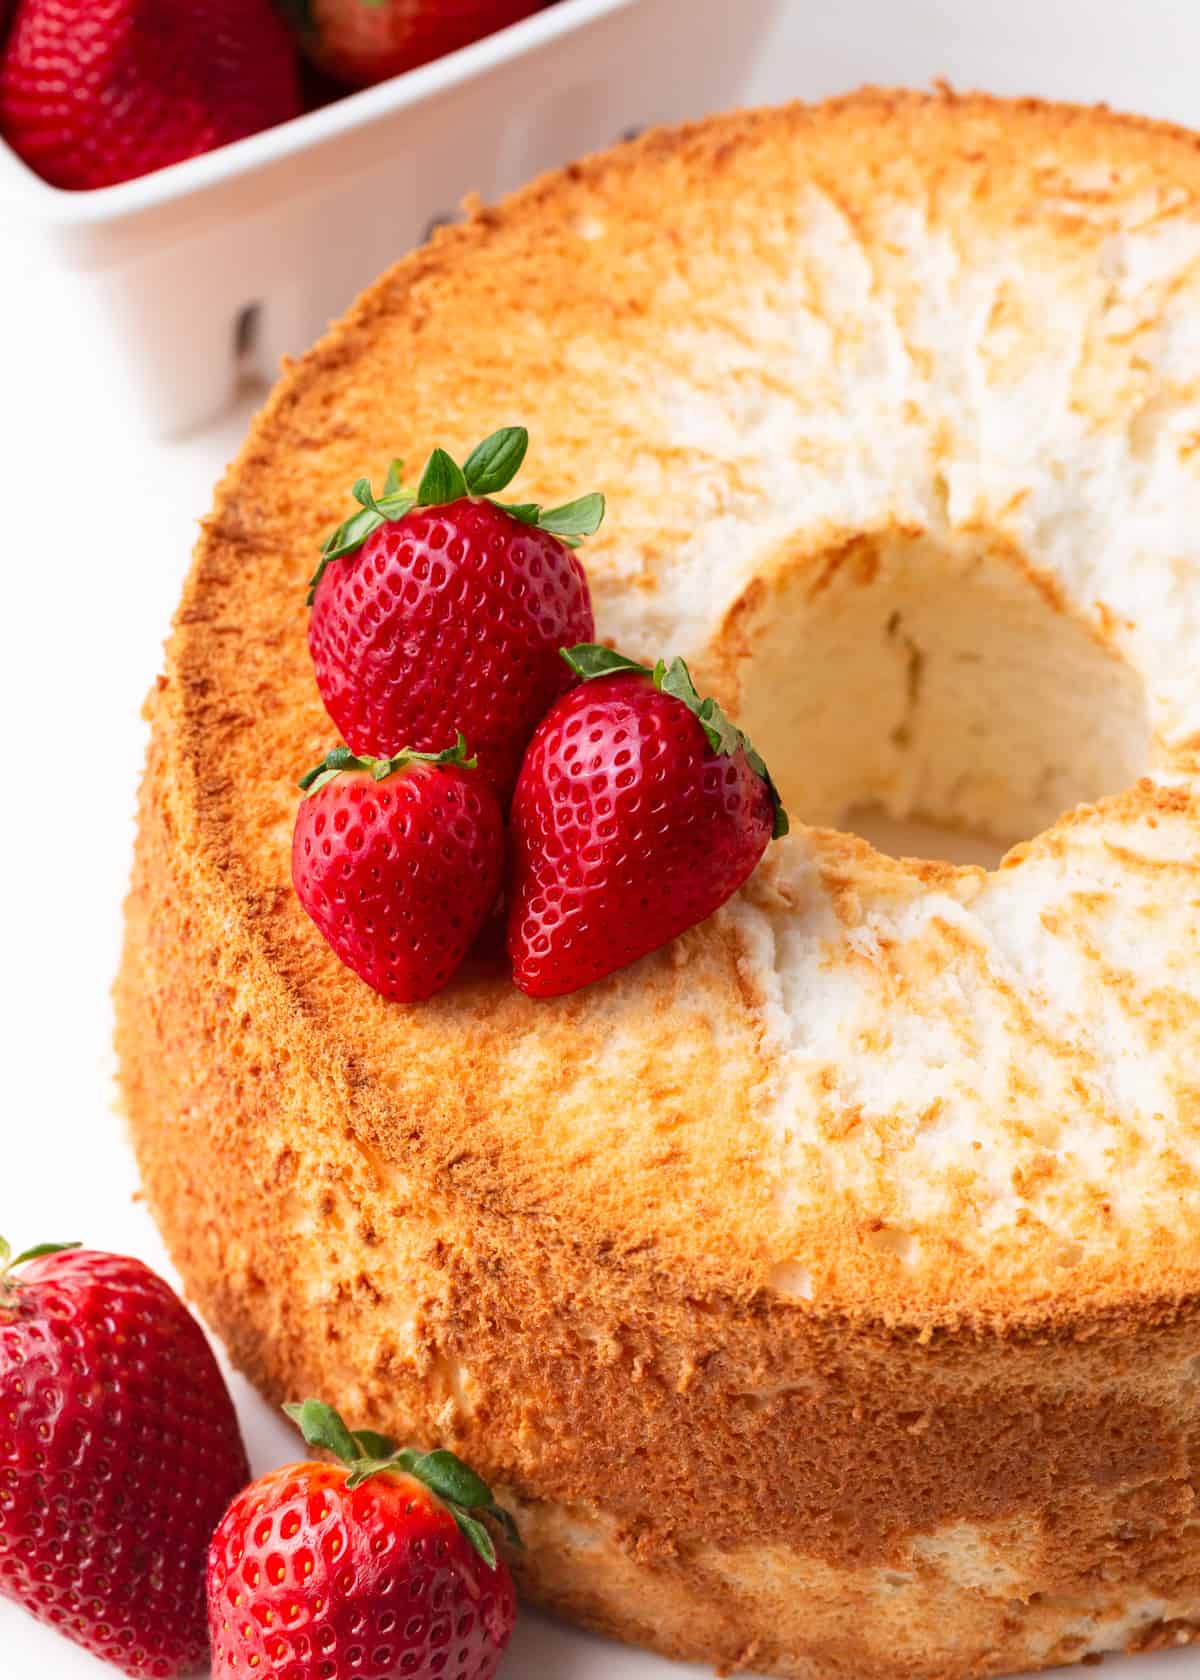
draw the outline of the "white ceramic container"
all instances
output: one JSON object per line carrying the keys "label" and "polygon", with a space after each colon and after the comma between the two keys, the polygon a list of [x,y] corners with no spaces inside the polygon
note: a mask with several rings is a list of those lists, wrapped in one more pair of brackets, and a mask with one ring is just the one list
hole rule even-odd
{"label": "white ceramic container", "polygon": [[87,193],[62,192],[39,180],[0,142],[0,209],[7,239],[37,239],[80,278],[74,293],[102,352],[153,432],[183,431],[221,412],[246,374],[272,374],[282,354],[303,350],[370,279],[456,209],[469,191],[490,199],[536,174],[648,123],[676,120],[740,100],[779,0],[562,0],[528,19],[443,59],[226,148],[128,183]]}

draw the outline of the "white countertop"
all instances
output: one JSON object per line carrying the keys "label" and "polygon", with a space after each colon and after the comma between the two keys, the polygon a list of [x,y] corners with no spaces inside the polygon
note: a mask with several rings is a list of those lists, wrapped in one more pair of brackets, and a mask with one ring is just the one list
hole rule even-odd
{"label": "white countertop", "polygon": [[[172,444],[145,442],[125,421],[119,385],[89,337],[87,315],[57,275],[34,266],[8,236],[0,269],[0,305],[10,326],[4,349],[0,442],[5,504],[3,543],[4,660],[0,662],[7,764],[0,847],[9,974],[0,1041],[7,1075],[0,1228],[16,1244],[78,1237],[91,1245],[134,1252],[170,1275],[156,1231],[136,1197],[135,1169],[112,1108],[109,987],[117,958],[120,910],[131,844],[134,792],[145,740],[138,707],[158,668],[161,644],[213,480],[238,444],[254,400],[211,430]],[[593,1640],[526,1614],[503,1673],[518,1680],[681,1680],[689,1671]],[[6,1679],[98,1680],[102,1667],[6,1604],[0,1606],[0,1671]],[[295,1454],[295,1438],[238,1378],[234,1385],[256,1472]],[[1106,1666],[1120,1680],[1170,1680],[1200,1673],[1200,1656],[1185,1652]],[[1127,94],[1131,48],[1105,49],[1103,70]],[[1180,63],[1162,114],[1180,115]],[[874,40],[860,74],[883,74]],[[995,85],[1017,81],[1017,70],[1006,61]],[[1093,92],[1099,64],[1080,87],[1061,91]],[[967,51],[963,79],[977,81]],[[1189,85],[1194,75],[1195,52],[1185,63]],[[955,69],[949,58],[927,68]]]}

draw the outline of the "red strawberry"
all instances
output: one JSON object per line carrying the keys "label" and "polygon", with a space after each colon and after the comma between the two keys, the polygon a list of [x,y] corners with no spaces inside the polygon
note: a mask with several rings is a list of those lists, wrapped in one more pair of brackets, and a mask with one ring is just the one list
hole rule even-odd
{"label": "red strawberry", "polygon": [[321,68],[342,82],[358,87],[378,82],[446,54],[505,27],[540,9],[546,0],[283,0],[285,10],[295,19],[308,53]]}
{"label": "red strawberry", "polygon": [[596,494],[550,511],[531,503],[506,507],[489,499],[515,476],[527,451],[528,435],[523,428],[506,428],[480,444],[460,469],[443,450],[434,451],[415,495],[400,488],[400,463],[394,461],[381,498],[375,499],[365,478],[353,490],[363,509],[329,537],[310,594],[309,643],[322,700],[354,753],[392,755],[403,746],[433,752],[450,746],[462,731],[502,801],[508,801],[525,746],[546,709],[574,680],[557,651],[595,634],[586,575],[569,548],[600,525],[604,499]]}
{"label": "red strawberry", "polygon": [[563,656],[585,681],[557,703],[534,734],[516,786],[511,815],[512,874],[508,942],[516,984],[531,997],[568,993],[625,966],[709,916],[747,879],[772,838],[787,832],[787,819],[765,766],[746,738],[711,700],[700,701],[683,660],[648,670],[603,647],[583,646]]}
{"label": "red strawberry", "polygon": [[467,757],[461,736],[456,746],[436,756],[406,752],[389,759],[359,758],[338,747],[300,782],[307,793],[298,810],[293,839],[292,874],[299,900],[341,961],[386,998],[407,1002],[421,1001],[444,987],[462,962],[496,900],[504,865],[504,823],[495,795]]}
{"label": "red strawberry", "polygon": [[0,1591],[96,1655],[139,1677],[169,1677],[191,1672],[205,1658],[204,1563],[207,1546],[224,1508],[250,1475],[233,1406],[203,1331],[169,1287],[136,1259],[47,1245],[11,1261],[7,1243],[0,1245]]}
{"label": "red strawberry", "polygon": [[0,65],[0,131],[27,164],[55,186],[74,189],[98,188],[136,177],[243,137],[297,115],[302,107],[296,54],[287,29],[268,0],[21,0]]}
{"label": "red strawberry", "polygon": [[220,1525],[209,1552],[208,1596],[214,1680],[248,1680],[255,1674],[302,1680],[491,1680],[515,1624],[516,1600],[510,1576],[481,1517],[492,1518],[516,1541],[512,1518],[496,1505],[486,1484],[449,1452],[396,1452],[389,1441],[368,1431],[352,1435],[333,1408],[312,1400],[285,1408],[301,1427],[308,1444],[333,1451],[342,1464],[299,1463],[271,1472],[239,1495]]}

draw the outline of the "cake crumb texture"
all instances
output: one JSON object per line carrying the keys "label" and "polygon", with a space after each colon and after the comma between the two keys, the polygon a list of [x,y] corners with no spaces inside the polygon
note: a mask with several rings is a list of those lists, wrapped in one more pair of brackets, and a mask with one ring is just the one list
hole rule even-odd
{"label": "cake crumb texture", "polygon": [[[731,114],[591,157],[440,234],[389,272],[280,383],[215,497],[156,688],[117,1010],[123,1086],[147,1196],[190,1290],[243,1369],[275,1400],[319,1392],[352,1419],[468,1455],[523,1515],[525,1591],[585,1624],[675,1655],[802,1680],[956,1680],[1189,1641],[1199,1625],[1200,1237],[1200,153],[1191,134],[1095,110],[871,90],[822,106]],[[415,1009],[388,1005],[337,963],[295,903],[288,871],[296,776],[333,744],[306,652],[305,583],[356,478],[440,443],[456,456],[509,422],[534,438],[521,496],[553,503],[599,485],[610,514],[585,551],[600,635],[637,658],[679,653],[753,736],[781,785],[794,828],[726,907],[659,953],[571,997],[534,1003],[512,988],[492,938],[444,993]],[[973,829],[1012,845],[996,872],[886,857],[841,828],[862,806]]]}

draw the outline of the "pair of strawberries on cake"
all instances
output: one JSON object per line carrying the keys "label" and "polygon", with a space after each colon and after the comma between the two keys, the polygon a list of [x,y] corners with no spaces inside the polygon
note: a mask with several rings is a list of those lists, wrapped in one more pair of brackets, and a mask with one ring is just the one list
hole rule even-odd
{"label": "pair of strawberries on cake", "polygon": [[525,428],[508,426],[482,442],[461,465],[435,448],[415,492],[405,490],[395,461],[378,498],[365,478],[353,487],[359,510],[328,538],[310,592],[309,645],[322,698],[345,740],[305,777],[293,842],[293,880],[301,903],[341,960],[384,997],[408,1003],[426,999],[448,984],[506,890],[508,951],[516,984],[533,998],[565,994],[630,964],[710,915],[742,884],[787,821],[768,771],[748,740],[711,699],[701,699],[681,658],[645,667],[596,642],[589,582],[574,550],[602,524],[605,499],[594,492],[555,508],[499,498],[518,474],[529,444]]}

